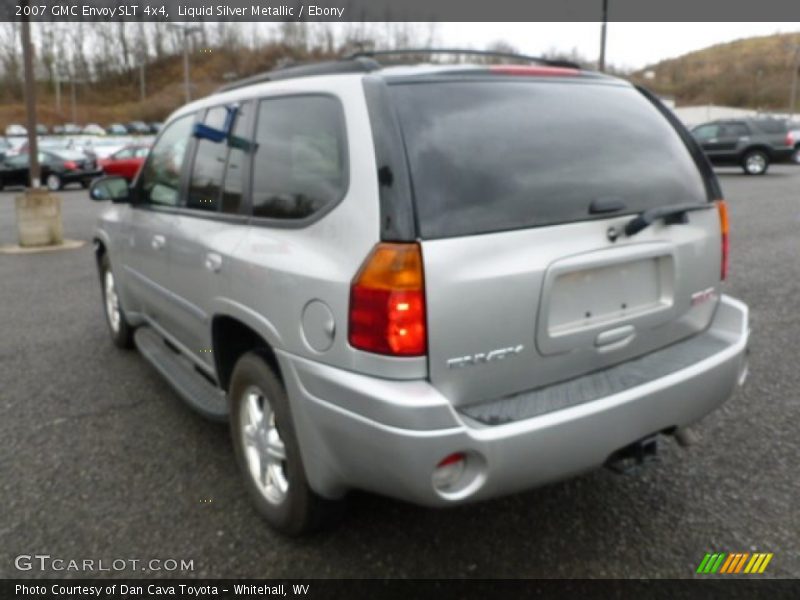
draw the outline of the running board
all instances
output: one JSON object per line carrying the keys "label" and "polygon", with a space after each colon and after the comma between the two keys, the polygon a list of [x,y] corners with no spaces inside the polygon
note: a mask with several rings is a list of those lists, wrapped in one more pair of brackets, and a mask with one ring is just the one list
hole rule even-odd
{"label": "running board", "polygon": [[175,390],[192,408],[209,419],[223,421],[228,419],[228,407],[225,393],[196,371],[194,366],[188,359],[173,351],[159,334],[149,327],[141,325],[134,333],[135,344],[143,357],[160,373]]}

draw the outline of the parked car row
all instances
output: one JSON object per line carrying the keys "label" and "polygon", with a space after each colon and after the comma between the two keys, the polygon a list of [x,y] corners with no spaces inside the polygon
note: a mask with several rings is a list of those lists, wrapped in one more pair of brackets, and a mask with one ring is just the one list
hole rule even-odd
{"label": "parked car row", "polygon": [[[41,181],[49,190],[56,191],[70,184],[79,184],[86,188],[93,179],[103,175],[116,175],[131,181],[135,178],[149,151],[150,144],[141,142],[118,144],[108,144],[113,140],[98,140],[93,144],[87,145],[73,144],[69,138],[45,138],[38,141],[39,161],[41,168]],[[5,138],[0,138],[0,190],[6,187],[28,185],[30,176],[30,160],[27,142],[14,149]]]}
{"label": "parked car row", "polygon": [[[71,183],[77,183],[87,189],[91,181],[101,176],[103,172],[92,159],[80,152],[67,150],[39,151],[38,158],[41,170],[41,179],[50,190],[56,191]],[[0,190],[7,186],[24,186],[28,184],[30,168],[30,155],[26,153],[6,158],[0,165]]]}
{"label": "parked car row", "polygon": [[[132,121],[126,124],[120,123],[113,123],[104,128],[96,123],[90,123],[82,127],[73,123],[66,123],[62,125],[55,125],[50,129],[42,124],[37,125],[36,131],[38,135],[91,135],[95,136],[112,135],[150,135],[158,133],[163,123],[157,122]],[[5,129],[5,136],[10,137],[20,137],[27,136],[27,129],[21,124],[10,124]]]}
{"label": "parked car row", "polygon": [[786,119],[762,118],[742,118],[711,121],[694,127],[691,132],[700,144],[712,164],[719,166],[740,166],[747,175],[765,175],[771,163],[792,162],[800,162],[800,125]]}

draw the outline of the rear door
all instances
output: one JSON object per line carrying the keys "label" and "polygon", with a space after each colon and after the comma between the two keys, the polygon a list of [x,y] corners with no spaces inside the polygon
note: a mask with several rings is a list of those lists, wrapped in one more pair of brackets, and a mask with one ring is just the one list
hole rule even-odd
{"label": "rear door", "polygon": [[721,124],[717,141],[714,145],[716,153],[721,157],[727,160],[735,160],[738,156],[738,152],[740,148],[744,148],[752,134],[746,123],[738,121],[730,121]]}
{"label": "rear door", "polygon": [[[209,368],[214,364],[211,352],[211,319],[216,301],[228,289],[230,282],[229,258],[245,234],[248,218],[240,212],[246,176],[249,172],[245,144],[236,144],[234,140],[249,139],[252,114],[251,104],[247,103],[239,109],[233,131],[234,135],[219,142],[203,139],[196,140],[189,176],[185,203],[174,217],[169,272],[169,288],[177,300],[171,332],[182,345],[191,352],[194,359]],[[203,122],[214,129],[222,129],[227,113],[223,106],[209,109]]]}
{"label": "rear door", "polygon": [[[509,77],[479,80],[396,83],[391,87],[407,150],[424,261],[428,327],[429,373],[432,383],[457,406],[491,399],[569,379],[648,353],[703,330],[710,323],[720,272],[721,252],[719,218],[697,167],[680,136],[652,103],[629,85],[599,80]],[[672,225],[660,220],[632,237],[618,234],[631,219],[646,209],[686,204],[700,207]]]}

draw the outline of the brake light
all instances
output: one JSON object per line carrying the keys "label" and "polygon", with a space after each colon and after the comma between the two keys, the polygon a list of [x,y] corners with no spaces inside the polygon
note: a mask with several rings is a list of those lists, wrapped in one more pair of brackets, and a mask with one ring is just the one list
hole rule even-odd
{"label": "brake light", "polygon": [[417,243],[379,243],[372,251],[351,284],[349,318],[349,342],[355,348],[381,354],[400,356],[417,356],[426,354],[427,341],[425,315],[425,301],[421,249]]}
{"label": "brake light", "polygon": [[68,170],[77,170],[78,166],[76,162],[72,161],[64,161],[63,166]]}
{"label": "brake light", "polygon": [[792,133],[793,132],[787,132],[785,140],[785,145],[790,147],[794,145],[794,137]]}
{"label": "brake light", "polygon": [[726,202],[723,200],[717,200],[716,204],[718,209],[720,221],[722,250],[721,273],[721,279],[726,280],[728,275],[729,265],[729,222],[727,206]]}
{"label": "brake light", "polygon": [[572,76],[580,74],[580,70],[573,68],[566,67],[544,66],[514,65],[496,65],[489,68],[492,73],[507,75],[536,76]]}

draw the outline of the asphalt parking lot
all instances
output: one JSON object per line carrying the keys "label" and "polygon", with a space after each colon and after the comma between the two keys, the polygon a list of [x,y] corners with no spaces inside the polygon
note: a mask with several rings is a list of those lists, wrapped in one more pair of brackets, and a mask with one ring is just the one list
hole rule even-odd
{"label": "asphalt parking lot", "polygon": [[[366,494],[354,494],[340,526],[298,541],[276,535],[257,517],[239,480],[226,426],[210,423],[192,413],[136,352],[117,351],[107,336],[90,244],[77,250],[0,258],[0,577],[79,575],[65,572],[18,572],[13,565],[16,555],[38,553],[69,559],[193,559],[195,571],[173,575],[219,577],[691,577],[706,552],[773,552],[767,575],[800,578],[800,476],[800,370],[797,366],[800,319],[798,312],[800,232],[800,167],[776,166],[764,177],[746,177],[736,170],[719,171],[732,218],[731,276],[726,291],[750,304],[753,330],[750,379],[742,390],[696,428],[701,441],[685,450],[669,440],[662,444],[660,460],[635,476],[601,471],[511,497],[444,511],[424,509]],[[65,233],[71,239],[90,240],[95,215],[104,207],[89,201],[84,190],[62,192]],[[13,192],[0,193],[0,245],[14,243]],[[149,575],[128,570],[119,575]]]}

